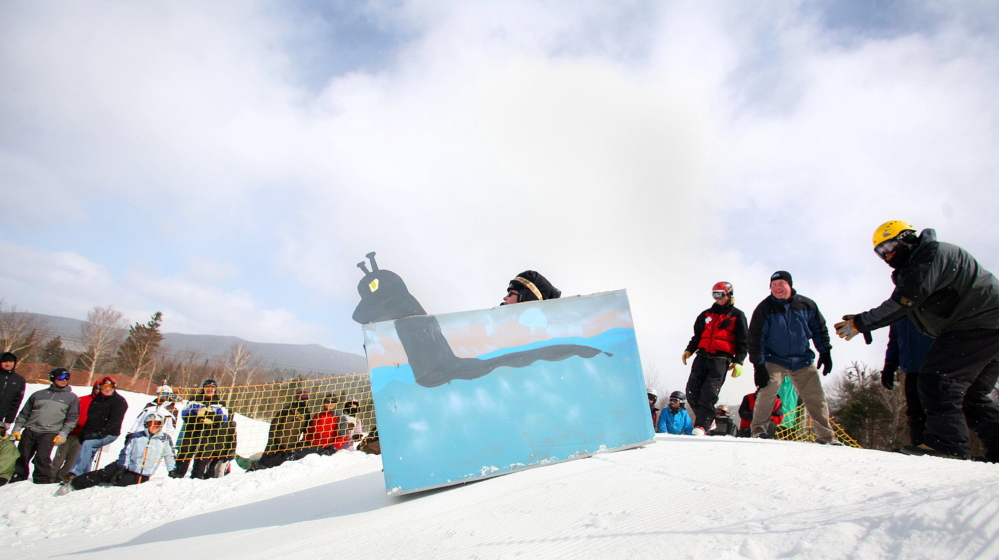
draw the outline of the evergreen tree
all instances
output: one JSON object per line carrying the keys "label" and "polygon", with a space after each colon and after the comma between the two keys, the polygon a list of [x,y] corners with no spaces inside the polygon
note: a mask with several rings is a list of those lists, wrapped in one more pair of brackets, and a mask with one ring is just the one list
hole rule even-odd
{"label": "evergreen tree", "polygon": [[66,364],[66,359],[65,350],[62,345],[61,337],[57,336],[49,340],[42,349],[40,360],[44,363],[56,367],[64,367]]}
{"label": "evergreen tree", "polygon": [[155,370],[157,354],[163,339],[160,329],[162,322],[162,312],[156,312],[148,323],[144,325],[137,322],[129,330],[128,336],[119,348],[117,356],[117,363],[120,370],[136,379],[148,378],[151,380]]}

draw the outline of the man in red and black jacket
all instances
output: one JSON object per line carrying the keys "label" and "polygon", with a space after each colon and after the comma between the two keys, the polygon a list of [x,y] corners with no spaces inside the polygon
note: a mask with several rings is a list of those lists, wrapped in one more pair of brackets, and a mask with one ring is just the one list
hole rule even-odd
{"label": "man in red and black jacket", "polygon": [[748,353],[748,326],[745,314],[734,306],[734,290],[729,282],[718,282],[711,288],[715,303],[697,317],[694,327],[694,333],[681,359],[685,366],[688,358],[696,353],[686,387],[686,396],[695,416],[694,435],[702,435],[708,432],[715,418],[715,408],[727,371],[731,370],[734,378],[741,374],[741,366]]}

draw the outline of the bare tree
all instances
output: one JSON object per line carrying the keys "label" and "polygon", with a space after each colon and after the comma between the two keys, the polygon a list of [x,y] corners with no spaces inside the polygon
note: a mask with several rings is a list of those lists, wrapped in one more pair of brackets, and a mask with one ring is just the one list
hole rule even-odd
{"label": "bare tree", "polygon": [[254,357],[253,353],[242,344],[238,343],[232,346],[225,362],[224,369],[224,373],[232,378],[231,386],[234,386],[242,384],[246,384],[259,368],[259,361]]}
{"label": "bare tree", "polygon": [[38,317],[25,312],[14,305],[8,305],[0,298],[0,350],[15,353],[23,360],[33,353],[37,345],[51,338],[51,329]]}
{"label": "bare tree", "polygon": [[667,395],[667,391],[668,387],[665,383],[660,372],[654,363],[650,362],[646,367],[644,376],[645,378],[647,388],[654,388],[658,392],[660,399]]}
{"label": "bare tree", "polygon": [[102,361],[107,361],[113,356],[124,337],[124,329],[125,325],[123,314],[112,307],[97,306],[87,314],[87,322],[81,325],[81,333],[87,349],[80,357],[82,365],[93,375]]}

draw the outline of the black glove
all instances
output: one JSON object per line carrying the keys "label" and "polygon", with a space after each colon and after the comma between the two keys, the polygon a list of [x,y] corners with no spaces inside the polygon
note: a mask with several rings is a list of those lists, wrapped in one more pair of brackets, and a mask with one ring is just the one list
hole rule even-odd
{"label": "black glove", "polygon": [[830,352],[820,353],[817,363],[818,367],[822,368],[822,375],[825,376],[829,374],[832,370],[833,366]]}
{"label": "black glove", "polygon": [[885,362],[884,366],[881,373],[881,382],[885,389],[889,390],[893,390],[895,383],[895,378],[899,365],[897,362]]}
{"label": "black glove", "polygon": [[769,384],[769,373],[766,368],[764,364],[754,364],[754,380],[757,387],[761,389],[765,387]]}

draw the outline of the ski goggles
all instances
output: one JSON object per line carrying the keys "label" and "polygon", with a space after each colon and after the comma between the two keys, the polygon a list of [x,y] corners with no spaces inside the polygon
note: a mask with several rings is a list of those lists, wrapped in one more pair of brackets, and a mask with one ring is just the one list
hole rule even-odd
{"label": "ski goggles", "polygon": [[886,260],[888,256],[896,251],[901,242],[897,237],[885,241],[875,246],[874,250],[882,260]]}
{"label": "ski goggles", "polygon": [[99,385],[99,389],[101,390],[108,389],[113,389],[117,386],[114,383],[110,382],[106,382]]}
{"label": "ski goggles", "polygon": [[70,374],[68,373],[61,373],[55,376],[56,381],[57,380],[66,380],[70,378]]}
{"label": "ski goggles", "polygon": [[725,291],[717,290],[716,291],[712,291],[712,297],[717,300],[723,298],[727,295]]}

